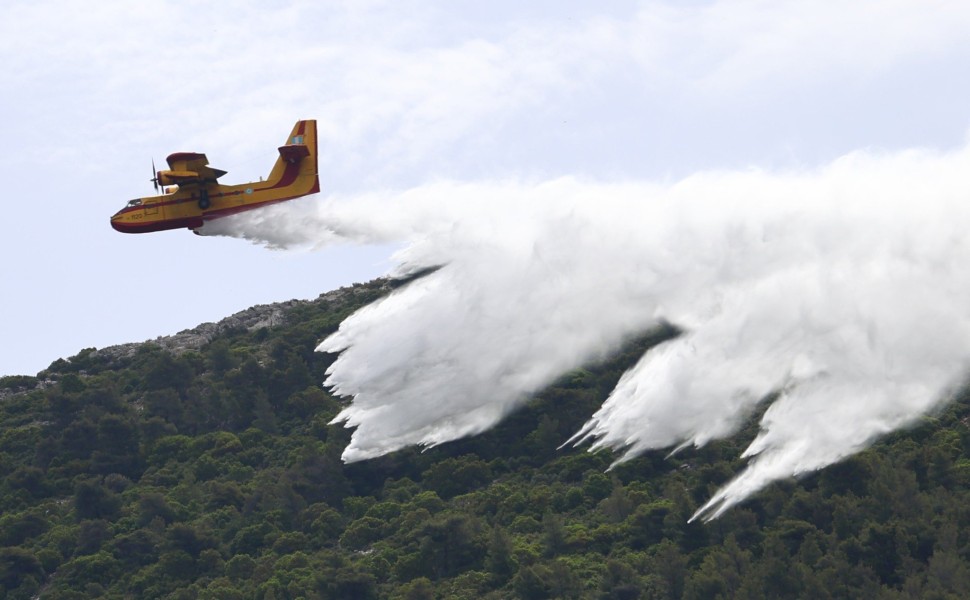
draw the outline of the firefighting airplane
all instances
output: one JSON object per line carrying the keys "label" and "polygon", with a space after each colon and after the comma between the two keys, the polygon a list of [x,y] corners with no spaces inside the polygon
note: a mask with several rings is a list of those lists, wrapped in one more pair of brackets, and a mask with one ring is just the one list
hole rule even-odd
{"label": "firefighting airplane", "polygon": [[190,152],[177,152],[166,157],[170,170],[156,171],[152,180],[157,191],[162,187],[162,195],[131,200],[126,206],[111,217],[111,225],[115,230],[125,233],[143,233],[182,228],[196,230],[206,221],[319,192],[316,129],[316,120],[303,120],[297,122],[283,146],[279,147],[279,156],[267,180],[236,185],[222,185],[216,181],[227,172],[209,166],[205,154]]}

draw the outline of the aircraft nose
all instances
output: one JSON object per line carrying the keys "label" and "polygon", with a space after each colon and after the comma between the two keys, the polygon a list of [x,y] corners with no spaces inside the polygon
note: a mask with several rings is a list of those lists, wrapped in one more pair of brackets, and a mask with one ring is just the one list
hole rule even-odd
{"label": "aircraft nose", "polygon": [[129,225],[120,218],[120,215],[116,214],[110,218],[110,223],[112,228],[117,231],[123,233],[131,233],[132,229]]}

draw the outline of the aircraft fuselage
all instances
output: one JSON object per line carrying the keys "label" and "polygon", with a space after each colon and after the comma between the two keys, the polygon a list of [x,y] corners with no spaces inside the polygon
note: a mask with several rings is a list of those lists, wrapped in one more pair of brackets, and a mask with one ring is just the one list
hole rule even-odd
{"label": "aircraft fuselage", "polygon": [[[206,221],[320,192],[317,168],[316,123],[313,119],[296,123],[285,145],[279,148],[280,155],[267,180],[234,185],[225,185],[205,180],[182,182],[175,191],[156,196],[135,199],[111,217],[111,225],[115,230],[125,233],[144,233],[181,228],[198,229]],[[169,157],[170,166],[178,158],[201,156],[193,153],[176,153]],[[159,179],[165,178],[165,171],[155,175]]]}

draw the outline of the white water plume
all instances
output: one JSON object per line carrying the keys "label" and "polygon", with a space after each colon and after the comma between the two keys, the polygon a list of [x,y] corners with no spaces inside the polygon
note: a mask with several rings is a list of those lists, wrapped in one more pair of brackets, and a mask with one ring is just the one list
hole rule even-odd
{"label": "white water plume", "polygon": [[970,356],[970,242],[964,230],[970,221],[970,149],[944,154],[914,151],[890,155],[855,153],[814,171],[775,174],[756,171],[702,173],[673,184],[606,184],[565,179],[541,183],[436,183],[404,192],[295,202],[207,224],[204,232],[238,236],[276,247],[403,241],[409,245],[396,256],[398,273],[442,267],[352,315],[318,349],[340,353],[325,383],[353,400],[334,420],[357,428],[343,456],[348,462],[370,458],[413,444],[434,445],[486,430],[564,372],[605,356],[628,339],[664,321],[678,326],[685,334],[650,350],[625,374],[603,406],[573,439],[620,451],[620,461],[652,449],[704,444],[734,434],[759,402],[774,398],[760,422],[760,432],[744,454],[752,459],[746,470],[721,489],[694,517],[714,518],[772,481],[817,470],[862,449],[880,435],[906,425],[941,404],[964,375]]}

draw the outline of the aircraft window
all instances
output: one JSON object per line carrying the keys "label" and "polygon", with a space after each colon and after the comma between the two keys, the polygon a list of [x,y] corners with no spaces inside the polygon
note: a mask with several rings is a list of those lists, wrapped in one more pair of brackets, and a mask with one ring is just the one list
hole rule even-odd
{"label": "aircraft window", "polygon": [[128,202],[127,206],[129,207],[138,206],[142,204],[141,200],[140,199],[136,199]]}

